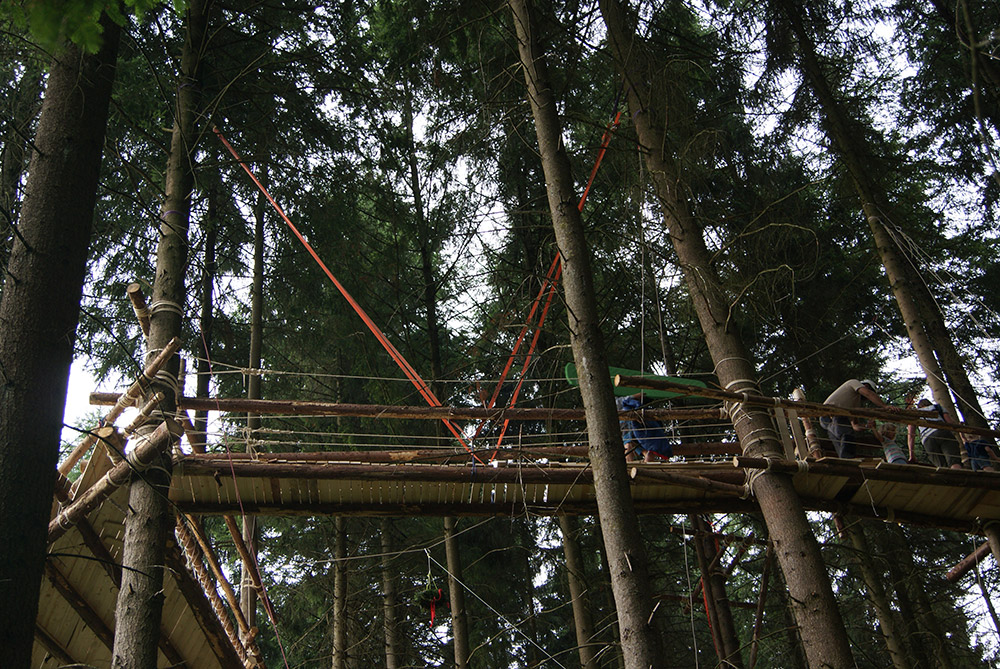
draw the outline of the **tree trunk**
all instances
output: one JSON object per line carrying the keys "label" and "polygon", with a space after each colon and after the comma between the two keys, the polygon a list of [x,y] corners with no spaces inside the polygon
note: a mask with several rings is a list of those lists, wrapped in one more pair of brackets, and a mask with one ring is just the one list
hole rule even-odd
{"label": "tree trunk", "polygon": [[582,669],[596,669],[598,665],[595,658],[594,633],[593,622],[588,602],[584,562],[577,537],[577,523],[573,517],[561,514],[558,519],[563,541],[563,549],[567,573],[578,650]]}
{"label": "tree trunk", "polygon": [[568,157],[563,146],[553,93],[550,87],[544,58],[538,46],[533,19],[526,0],[510,0],[519,51],[535,125],[547,187],[549,206],[564,271],[564,286],[573,354],[580,381],[580,390],[587,417],[590,462],[594,472],[595,490],[609,562],[612,587],[615,596],[626,667],[646,669],[663,665],[657,638],[649,622],[652,612],[647,560],[635,516],[623,454],[623,446],[596,304],[589,253],[575,196]]}
{"label": "tree trunk", "polygon": [[[652,112],[662,102],[650,100],[646,81],[638,75],[638,45],[634,28],[626,29],[626,20],[617,0],[602,0],[601,4],[613,52],[629,85],[627,97],[649,172],[700,323],[721,385],[728,391],[756,393],[756,371],[738,334],[729,322],[730,305],[723,297],[702,233],[690,216],[686,204],[679,191],[680,176],[664,155],[663,120],[654,118]],[[812,666],[853,666],[848,639],[819,549],[790,476],[763,472],[750,477],[751,488],[760,506],[787,583],[808,661]],[[766,411],[731,402],[728,407],[731,420],[746,454],[783,458],[781,448],[771,417]]]}
{"label": "tree trunk", "polygon": [[348,627],[347,612],[347,578],[348,574],[346,545],[347,537],[344,518],[338,515],[335,519],[334,572],[334,600],[332,630],[333,643],[332,664],[332,669],[347,669],[347,662]]}
{"label": "tree trunk", "polygon": [[924,656],[929,660],[932,654],[935,660],[935,665],[941,669],[948,669],[952,666],[950,650],[946,643],[947,637],[931,605],[926,593],[926,584],[927,574],[919,572],[913,560],[913,555],[903,530],[898,525],[883,523],[882,528],[885,532],[886,544],[884,548],[889,554],[889,558],[898,568],[897,588],[905,589],[908,599],[912,606],[913,620],[924,643]]}
{"label": "tree trunk", "polygon": [[887,194],[880,191],[876,180],[871,174],[870,160],[865,159],[873,153],[862,146],[864,133],[852,127],[850,118],[841,102],[830,88],[812,40],[801,19],[801,7],[791,0],[780,0],[780,5],[798,42],[802,74],[811,86],[820,104],[826,123],[826,131],[835,144],[837,154],[848,170],[870,228],[914,350],[923,369],[935,400],[955,417],[959,416],[949,391],[949,385],[959,399],[964,421],[976,427],[986,427],[986,422],[975,391],[964,368],[964,364],[948,332],[938,305],[909,258],[899,246],[886,224],[886,219],[892,222],[892,208]]}
{"label": "tree trunk", "polygon": [[464,592],[461,555],[454,535],[456,524],[456,519],[452,517],[444,517],[446,557],[449,575],[448,584],[450,599],[453,634],[454,656],[456,669],[467,669],[469,665],[470,647],[469,632]]}
{"label": "tree trunk", "polygon": [[[188,232],[194,176],[193,171],[197,133],[196,108],[200,62],[205,45],[208,1],[194,0],[188,4],[186,15],[187,32],[182,53],[176,95],[175,116],[166,173],[165,194],[152,295],[147,357],[155,355],[173,338],[181,335],[185,298],[184,278],[187,265]],[[151,469],[153,473],[133,480],[130,492],[131,512],[127,519],[126,538],[131,534],[136,538],[132,544],[126,542],[123,553],[124,572],[116,610],[116,631],[112,666],[132,669],[155,669],[155,645],[162,613],[161,587],[153,579],[164,562],[164,532],[170,525],[171,509],[166,494],[157,487],[161,475],[169,481],[171,460],[167,452]],[[157,410],[163,418],[173,416],[176,410],[179,358],[174,357],[150,386],[148,397],[157,392],[165,394]],[[151,421],[141,431],[154,429],[157,422]],[[150,639],[155,640],[150,651]]]}
{"label": "tree trunk", "polygon": [[702,586],[705,597],[706,609],[720,667],[744,667],[740,651],[741,646],[738,639],[726,590],[726,577],[717,564],[713,565],[719,552],[715,539],[707,522],[701,516],[693,515],[689,518],[696,531],[694,542],[700,571],[702,575]]}
{"label": "tree trunk", "polygon": [[384,518],[380,520],[380,528],[382,548],[381,564],[383,588],[383,622],[386,665],[386,669],[400,669],[404,660],[401,645],[397,617],[398,599],[395,574],[393,573],[392,560],[395,549],[392,535],[393,529],[392,519]]}
{"label": "tree trunk", "polygon": [[530,519],[523,518],[518,521],[517,528],[520,539],[508,549],[518,552],[518,564],[520,575],[517,579],[521,597],[522,616],[519,625],[521,633],[526,637],[525,651],[526,655],[526,669],[534,669],[542,665],[542,660],[539,655],[538,622],[535,611],[534,586],[534,573],[531,567],[530,555],[536,543],[531,531]]}
{"label": "tree trunk", "polygon": [[866,585],[870,600],[875,610],[893,665],[897,669],[910,669],[911,665],[907,656],[902,636],[898,631],[891,605],[883,583],[885,576],[877,571],[871,560],[872,552],[859,519],[850,517],[842,519],[838,518],[842,532],[850,541],[856,552],[854,557]]}
{"label": "tree trunk", "polygon": [[0,306],[0,536],[6,537],[0,551],[0,644],[6,665],[18,669],[29,664],[46,549],[46,530],[51,508],[65,400],[87,256],[120,33],[117,24],[104,19],[104,44],[97,54],[87,56],[71,45],[54,60],[47,84],[19,222],[8,263]]}
{"label": "tree trunk", "polygon": [[[28,59],[12,97],[9,115],[7,133],[2,139],[0,150],[0,215],[6,223],[12,226],[17,225],[19,204],[21,199],[19,191],[21,179],[26,168],[31,144],[29,139],[31,126],[40,109],[43,90],[43,72],[33,59]],[[5,224],[5,231],[0,238],[0,265],[6,265],[10,230]]]}
{"label": "tree trunk", "polygon": [[[214,282],[216,271],[216,249],[218,234],[217,209],[218,188],[214,184],[208,195],[208,209],[204,224],[204,265],[201,284],[201,308],[199,326],[201,340],[194,347],[197,354],[197,372],[196,391],[198,396],[208,397],[210,393],[213,327]],[[189,438],[193,452],[206,452],[208,422],[208,411],[197,411],[194,417],[195,434]]]}
{"label": "tree trunk", "polygon": [[167,458],[160,458],[154,466],[139,474],[132,475],[123,546],[123,566],[122,581],[116,604],[114,642],[111,666],[118,669],[155,669],[163,603],[163,569],[167,532],[172,526],[167,501],[170,483],[170,472],[159,465],[169,458],[169,448]]}
{"label": "tree trunk", "polygon": [[[266,198],[260,193],[255,210],[254,251],[253,275],[251,293],[251,318],[249,363],[250,369],[260,369],[262,357],[262,323],[264,268],[264,224],[266,208],[268,204]],[[251,577],[244,571],[241,576],[240,589],[241,608],[251,630],[256,626],[258,596]],[[244,542],[256,559],[259,535],[256,516],[244,517],[242,530]],[[259,414],[249,413],[247,417],[247,429],[249,441],[248,451],[252,451],[261,422]],[[261,399],[261,374],[250,373],[247,383],[247,399]],[[262,174],[262,184],[267,182],[266,174]]]}

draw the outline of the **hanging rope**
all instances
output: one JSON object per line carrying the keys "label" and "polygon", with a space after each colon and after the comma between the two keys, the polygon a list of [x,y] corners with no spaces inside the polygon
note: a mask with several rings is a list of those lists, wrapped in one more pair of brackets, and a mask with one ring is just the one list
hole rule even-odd
{"label": "hanging rope", "polygon": [[[303,246],[363,321],[430,406],[435,407],[443,406],[426,383],[378,327],[361,306],[338,280],[282,209],[217,127],[213,127],[214,132],[244,170],[250,177]],[[457,440],[472,455],[472,450],[456,426],[447,417],[441,420]]]}

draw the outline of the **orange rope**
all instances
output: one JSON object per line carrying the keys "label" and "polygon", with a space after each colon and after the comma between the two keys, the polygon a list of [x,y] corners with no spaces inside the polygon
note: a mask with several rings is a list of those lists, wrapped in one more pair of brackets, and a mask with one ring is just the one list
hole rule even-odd
{"label": "orange rope", "polygon": [[[548,296],[526,356],[519,381],[508,405],[510,407],[514,406],[524,379],[524,375],[530,363],[542,326],[544,322],[555,291],[555,286],[561,276],[562,268],[561,255],[557,253],[550,267],[539,293],[536,297],[528,316],[487,408],[493,407],[503,383],[522,342],[524,336],[543,294],[548,289]],[[614,133],[619,126],[622,112],[620,108],[611,122],[602,135],[600,148],[586,186],[578,204],[578,211],[582,211],[597,173]],[[510,420],[506,418],[494,451],[489,460],[493,460],[501,446]],[[484,421],[476,431],[477,437],[486,423]],[[555,276],[550,280],[554,270]]]}
{"label": "orange rope", "polygon": [[[525,322],[520,332],[495,389],[489,401],[485,404],[485,408],[490,409],[494,406],[500,392],[502,385],[511,369],[515,357],[519,350],[539,304],[547,289],[551,292],[553,284],[553,273],[555,273],[557,281],[561,271],[558,254],[550,266],[539,292],[534,301]],[[482,421],[477,429],[475,437],[479,436],[487,421]],[[544,321],[544,311],[537,327],[539,331]],[[534,339],[537,340],[537,333]],[[531,354],[529,350],[529,360]]]}
{"label": "orange rope", "polygon": [[[361,306],[338,280],[299,231],[268,191],[257,178],[217,127],[213,127],[214,132],[257,186],[308,252],[386,350],[431,407],[442,407],[441,403],[426,383],[378,327]],[[442,420],[449,430],[468,452],[472,452],[459,430],[449,419],[443,418]]]}

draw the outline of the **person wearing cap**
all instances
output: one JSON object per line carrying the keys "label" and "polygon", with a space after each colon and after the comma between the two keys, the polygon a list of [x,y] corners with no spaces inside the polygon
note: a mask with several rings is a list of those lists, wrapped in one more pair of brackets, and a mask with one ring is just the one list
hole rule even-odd
{"label": "person wearing cap", "polygon": [[[623,419],[621,423],[623,428],[623,440],[627,460],[642,458],[645,463],[654,462],[658,459],[669,459],[672,455],[672,444],[665,431],[663,424],[657,420],[643,417],[639,419]],[[619,411],[639,411],[644,405],[644,398],[642,393],[631,395],[619,398],[616,403]]]}
{"label": "person wearing cap", "polygon": [[[934,467],[948,467],[962,470],[962,460],[959,445],[959,435],[952,431],[939,429],[933,427],[908,425],[908,443],[911,460],[914,460],[914,450],[915,434],[919,428],[921,443],[928,460]],[[954,424],[955,422],[951,415],[938,404],[932,402],[923,397],[917,404],[917,409],[928,414],[926,420],[930,421]]]}
{"label": "person wearing cap", "polygon": [[[826,430],[839,458],[855,458],[857,444],[876,446],[880,445],[869,431],[873,421],[842,416],[821,416],[819,423]],[[849,379],[842,384],[827,397],[824,404],[847,409],[856,409],[861,407],[863,399],[878,407],[888,409],[894,408],[884,402],[874,390],[875,384],[870,380]]]}

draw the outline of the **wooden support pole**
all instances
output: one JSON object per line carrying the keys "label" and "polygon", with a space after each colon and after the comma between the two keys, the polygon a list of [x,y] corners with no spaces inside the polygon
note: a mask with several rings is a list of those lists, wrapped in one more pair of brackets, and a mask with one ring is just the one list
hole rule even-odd
{"label": "wooden support pole", "polygon": [[[55,589],[73,609],[84,623],[110,651],[113,644],[113,632],[99,614],[56,566],[51,561],[47,561],[45,567],[46,576]],[[168,635],[161,634],[158,644],[165,657],[175,666],[180,666],[184,664],[183,659],[170,641]]]}
{"label": "wooden support pole", "polygon": [[653,378],[617,375],[614,384],[624,386],[673,391],[686,395],[693,395],[726,402],[765,407],[779,406],[794,409],[801,416],[841,416],[872,419],[931,427],[953,431],[971,433],[1000,438],[1000,432],[983,428],[927,420],[925,412],[895,408],[889,410],[881,409],[849,409],[820,403],[791,400],[745,393],[738,393],[708,388],[694,388],[690,386]]}
{"label": "wooden support pole", "polygon": [[80,666],[73,657],[70,656],[66,649],[61,646],[50,634],[36,623],[34,634],[35,640],[42,645],[49,654],[62,666]]}
{"label": "wooden support pole", "polygon": [[[401,463],[468,463],[471,457],[470,452],[458,447],[428,449],[370,450],[295,452],[270,453],[266,452],[249,453],[241,452],[229,452],[225,457],[234,461],[287,462],[303,461],[322,462]],[[514,458],[586,458],[589,454],[586,446],[547,447],[513,446],[499,451],[498,459],[502,461]],[[726,455],[734,456],[741,453],[739,444],[728,442],[696,442],[674,446],[674,455],[683,456]],[[182,456],[193,461],[218,459],[219,453],[196,454]],[[474,454],[487,456],[497,451],[493,446],[487,449],[473,450]]]}
{"label": "wooden support pole", "polygon": [[[111,402],[113,406],[104,417],[103,422],[107,425],[112,425],[126,408],[133,406],[143,395],[145,390],[156,375],[180,347],[182,341],[178,338],[174,338],[146,367],[139,378],[123,394],[114,396],[116,398]],[[88,434],[81,442],[59,466],[57,471],[64,475],[68,474],[77,463],[96,441],[96,437]]]}
{"label": "wooden support pole", "polygon": [[214,576],[216,581],[222,589],[239,629],[239,639],[245,638],[251,632],[239,605],[239,601],[231,585],[223,572],[213,549],[200,524],[192,515],[177,515],[175,531],[185,548],[189,553],[189,560],[193,551],[193,547],[189,550],[188,545],[194,540],[201,549],[202,557]]}
{"label": "wooden support pole", "polygon": [[[106,425],[92,430],[91,434],[95,435],[95,441],[99,441],[104,443],[108,455],[115,464],[121,462],[124,457],[126,440],[125,435],[114,426]],[[79,494],[79,489],[75,494]]]}
{"label": "wooden support pole", "polygon": [[629,476],[634,480],[641,478],[646,478],[671,483],[675,485],[742,497],[746,496],[747,492],[745,486],[729,484],[700,477],[683,475],[645,468],[631,467]]}
{"label": "wooden support pole", "polygon": [[[175,524],[175,533],[180,544],[183,548],[187,559],[187,564],[208,599],[215,616],[220,623],[230,643],[235,648],[241,659],[247,659],[247,650],[240,641],[240,637],[227,614],[225,607],[210,576],[205,568],[202,558],[207,557],[206,553],[198,551],[198,541],[193,533],[185,524],[182,518],[178,517]],[[242,621],[241,614],[236,620]]]}
{"label": "wooden support pole", "polygon": [[191,610],[193,617],[202,629],[208,642],[222,669],[247,669],[235,647],[226,634],[209,601],[205,592],[189,570],[185,559],[176,543],[168,538],[164,556],[167,569]]}
{"label": "wooden support pole", "polygon": [[139,283],[130,283],[127,288],[126,291],[136,317],[139,323],[142,332],[145,337],[149,337],[150,325],[150,319],[151,313],[147,305]]}
{"label": "wooden support pole", "polygon": [[[824,456],[819,436],[814,427],[811,418],[807,416],[799,416],[799,419],[804,428],[805,436],[810,456],[818,459]],[[795,388],[793,391],[793,399],[799,402],[805,401],[805,395],[801,388]]]}
{"label": "wooden support pole", "polygon": [[139,411],[130,424],[124,430],[124,434],[129,435],[134,434],[137,429],[147,422],[153,410],[164,400],[165,396],[163,392],[156,392],[149,400]]}
{"label": "wooden support pole", "polygon": [[45,567],[46,576],[55,589],[77,614],[86,626],[109,651],[112,647],[113,641],[113,632],[108,625],[66,578],[62,573],[51,561],[47,561]]}
{"label": "wooden support pole", "polygon": [[[587,419],[583,409],[540,408],[511,408],[451,407],[371,405],[293,400],[229,398],[177,397],[178,409],[200,411],[217,411],[231,413],[254,413],[264,415],[295,415],[364,417],[388,419],[449,420],[522,420],[540,421],[553,420],[582,421]],[[647,409],[619,413],[622,418],[654,418],[658,420],[724,420],[717,407],[700,409]],[[114,403],[117,395],[110,393],[94,392],[89,395],[91,405],[108,405]]]}
{"label": "wooden support pole", "polygon": [[989,541],[983,543],[974,551],[959,562],[947,573],[945,577],[948,582],[955,583],[959,580],[977,564],[983,561],[992,548]]}
{"label": "wooden support pole", "polygon": [[115,466],[96,483],[78,497],[72,504],[61,511],[49,524],[48,543],[52,543],[104,501],[117,489],[129,481],[133,468],[141,470],[153,462],[158,454],[169,447],[181,434],[179,425],[173,421],[167,420],[156,429],[147,440],[140,442],[124,461]]}
{"label": "wooden support pole", "polygon": [[232,537],[237,551],[241,558],[244,569],[251,579],[254,587],[257,591],[266,611],[273,619],[273,609],[265,589],[255,560],[243,539],[241,527],[237,523],[235,517],[227,514],[224,519]]}

